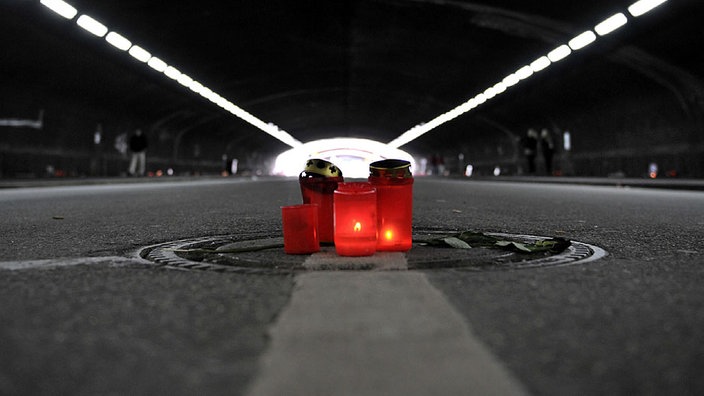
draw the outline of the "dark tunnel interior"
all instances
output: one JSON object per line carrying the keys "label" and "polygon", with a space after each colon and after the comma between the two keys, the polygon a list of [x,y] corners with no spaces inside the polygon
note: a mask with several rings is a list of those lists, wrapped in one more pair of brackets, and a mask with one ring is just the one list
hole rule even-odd
{"label": "dark tunnel interior", "polygon": [[595,176],[704,178],[704,60],[695,53],[704,41],[704,3],[698,0],[671,0],[636,18],[628,10],[635,0],[600,0],[584,2],[499,0],[485,1],[445,0],[353,0],[329,1],[246,0],[233,2],[211,1],[165,3],[151,0],[68,1],[79,13],[71,19],[63,18],[36,0],[0,0],[0,39],[2,43],[0,92],[0,178],[124,176],[129,159],[125,140],[138,128],[149,138],[148,171],[196,174],[219,173],[228,161],[237,158],[238,174],[270,174],[275,156],[291,147],[76,25],[76,19],[85,13],[266,123],[273,123],[301,142],[340,137],[369,139],[386,143],[464,103],[530,63],[616,13],[624,13],[628,23],[523,80],[479,106],[400,146],[419,162],[442,157],[448,175],[462,175],[470,164],[475,175],[527,174],[522,141],[528,129],[547,130],[555,144],[554,170],[536,169],[537,173],[570,176]]}

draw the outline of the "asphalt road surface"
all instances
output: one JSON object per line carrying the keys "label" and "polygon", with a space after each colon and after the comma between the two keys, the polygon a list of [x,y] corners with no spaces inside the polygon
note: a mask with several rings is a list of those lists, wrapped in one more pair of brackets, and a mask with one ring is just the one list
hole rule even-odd
{"label": "asphalt road surface", "polygon": [[146,246],[187,238],[244,233],[281,236],[280,206],[301,203],[297,181],[277,178],[235,179],[0,189],[0,395],[171,394],[400,394],[701,395],[704,388],[704,192],[417,178],[414,189],[414,227],[564,237],[603,248],[609,255],[596,261],[568,266],[507,271],[469,271],[458,269],[415,271],[298,271],[288,274],[243,274],[169,269],[143,260],[136,254]]}

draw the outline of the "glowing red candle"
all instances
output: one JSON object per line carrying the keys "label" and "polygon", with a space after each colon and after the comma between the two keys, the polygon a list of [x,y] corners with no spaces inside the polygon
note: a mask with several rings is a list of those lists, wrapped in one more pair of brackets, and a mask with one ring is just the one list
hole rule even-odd
{"label": "glowing red candle", "polygon": [[376,252],[377,228],[376,208],[377,202],[376,190],[368,182],[353,182],[349,183],[340,183],[334,194],[334,223],[335,227],[334,238],[336,252],[341,256],[367,256],[372,255]]}
{"label": "glowing red candle", "polygon": [[412,246],[412,196],[413,178],[410,171],[410,165],[408,161],[390,159],[371,163],[369,181],[377,189],[377,216],[378,228],[377,251],[409,251]]}
{"label": "glowing red candle", "polygon": [[288,254],[308,254],[320,251],[318,235],[318,206],[313,204],[302,204],[282,207],[282,216],[284,240],[284,252]]}
{"label": "glowing red candle", "polygon": [[319,205],[318,223],[319,238],[320,242],[333,242],[334,238],[333,199],[333,194],[339,183],[343,181],[342,172],[333,164],[327,161],[319,159],[311,159],[307,161],[305,170],[299,175],[299,182],[303,199],[303,203]]}

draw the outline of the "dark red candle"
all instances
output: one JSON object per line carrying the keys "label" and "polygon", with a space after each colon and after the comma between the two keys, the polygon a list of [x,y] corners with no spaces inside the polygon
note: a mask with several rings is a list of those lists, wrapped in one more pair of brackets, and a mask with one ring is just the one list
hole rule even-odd
{"label": "dark red candle", "polygon": [[376,252],[377,228],[376,208],[377,202],[376,190],[368,182],[353,182],[349,183],[340,183],[334,194],[334,222],[335,226],[334,239],[336,253],[342,256],[367,256],[372,255]]}
{"label": "dark red candle", "polygon": [[282,207],[282,216],[284,240],[284,252],[288,254],[308,254],[320,251],[318,232],[318,206],[313,204],[302,204]]}
{"label": "dark red candle", "polygon": [[309,159],[305,169],[299,176],[299,181],[304,204],[317,204],[319,207],[318,222],[319,238],[320,242],[334,242],[333,198],[333,194],[339,183],[344,180],[341,171],[333,164],[327,161],[319,159]]}
{"label": "dark red candle", "polygon": [[370,171],[369,182],[377,189],[377,216],[378,228],[377,251],[408,251],[412,246],[412,196],[413,178],[410,171],[410,165],[409,161],[389,159],[375,162],[370,165]]}

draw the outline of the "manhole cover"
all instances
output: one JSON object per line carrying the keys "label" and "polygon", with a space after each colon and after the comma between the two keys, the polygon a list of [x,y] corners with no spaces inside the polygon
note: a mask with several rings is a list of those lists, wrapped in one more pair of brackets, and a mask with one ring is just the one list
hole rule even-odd
{"label": "manhole cover", "polygon": [[[147,247],[140,252],[141,257],[161,265],[183,269],[246,273],[280,273],[307,269],[305,264],[311,255],[288,255],[283,252],[283,238],[267,236],[263,234],[238,234],[180,240]],[[558,253],[543,252],[537,253],[527,253],[495,248],[480,247],[468,249],[430,246],[426,242],[457,234],[456,230],[427,230],[414,230],[414,247],[406,253],[394,253],[403,257],[408,269],[431,269],[452,268],[475,271],[522,269],[570,265],[592,261],[605,256],[606,252],[599,247],[571,240],[568,247]],[[378,253],[374,256],[355,258],[335,256],[333,246],[324,246],[319,256],[328,257],[331,263],[324,268],[331,269],[377,269],[374,261],[384,261],[388,255]],[[501,233],[485,233],[485,235],[504,241],[529,244],[550,239],[550,237]]]}

